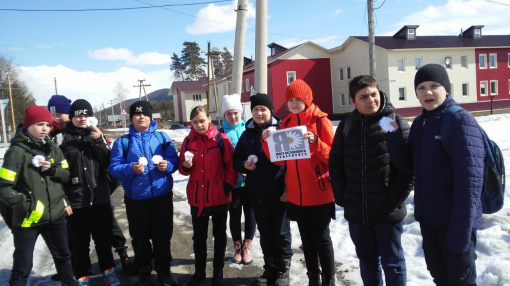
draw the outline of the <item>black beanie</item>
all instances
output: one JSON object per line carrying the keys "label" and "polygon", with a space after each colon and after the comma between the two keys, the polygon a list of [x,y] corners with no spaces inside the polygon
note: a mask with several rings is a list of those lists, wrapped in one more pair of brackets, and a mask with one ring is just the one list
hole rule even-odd
{"label": "black beanie", "polygon": [[93,116],[93,111],[92,107],[88,101],[83,99],[79,99],[75,101],[74,101],[71,106],[69,112],[69,118],[71,119],[75,116],[86,115]]}
{"label": "black beanie", "polygon": [[150,117],[151,121],[152,119],[152,107],[149,101],[137,101],[130,106],[130,120],[132,120],[132,117],[136,114],[142,113],[143,114]]}
{"label": "black beanie", "polygon": [[254,107],[258,105],[262,105],[267,107],[270,111],[272,115],[274,107],[272,98],[266,94],[262,93],[258,93],[250,97],[251,105],[251,109],[252,111]]}
{"label": "black beanie", "polygon": [[451,94],[451,87],[449,77],[447,72],[445,68],[438,64],[428,64],[421,67],[417,72],[415,76],[414,83],[415,90],[420,83],[427,81],[433,81],[438,83],[442,85],[446,90],[447,94]]}

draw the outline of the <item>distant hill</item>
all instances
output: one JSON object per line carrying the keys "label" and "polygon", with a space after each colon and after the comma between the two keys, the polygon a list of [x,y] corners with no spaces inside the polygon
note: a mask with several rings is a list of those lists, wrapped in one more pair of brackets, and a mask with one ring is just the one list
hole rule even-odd
{"label": "distant hill", "polygon": [[[147,96],[150,102],[163,101],[168,101],[173,100],[172,96],[168,96],[169,88],[163,88],[165,89],[160,89],[147,94]],[[139,100],[138,96],[137,98],[133,98],[125,100],[126,111],[129,112],[128,109],[131,104]],[[109,115],[111,115],[111,107],[107,107],[105,111]],[[119,110],[119,107],[120,103],[118,103],[114,105],[114,110]],[[145,95],[142,94],[142,100],[145,100]],[[99,111],[103,113],[103,110]]]}

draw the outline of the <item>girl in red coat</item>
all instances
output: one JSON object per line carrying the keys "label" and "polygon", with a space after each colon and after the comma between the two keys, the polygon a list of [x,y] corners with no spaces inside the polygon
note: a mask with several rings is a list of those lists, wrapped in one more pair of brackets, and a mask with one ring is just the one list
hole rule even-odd
{"label": "girl in red coat", "polygon": [[228,136],[219,132],[215,126],[211,124],[211,120],[206,106],[198,106],[192,109],[190,116],[192,127],[189,135],[184,139],[179,156],[179,173],[190,176],[186,191],[191,210],[193,230],[193,245],[195,256],[195,273],[187,285],[198,285],[206,278],[207,237],[209,217],[212,217],[214,242],[213,278],[212,285],[223,285],[223,272],[225,253],[227,241],[226,227],[228,210],[231,199],[231,192],[236,184],[238,174],[233,169],[233,147]]}
{"label": "girl in red coat", "polygon": [[[323,112],[313,102],[312,89],[303,81],[299,79],[289,84],[285,92],[285,96],[290,113],[280,124],[280,129],[298,126],[306,126],[307,130],[303,138],[309,141],[311,159],[297,159],[275,162],[276,165],[286,163],[286,178],[287,214],[291,220],[297,221],[302,241],[310,285],[320,285],[320,276],[322,276],[322,285],[334,285],[335,281],[334,252],[330,235],[329,224],[331,219],[335,217],[335,210],[334,199],[329,177],[328,166],[329,155],[334,135],[331,121],[327,118],[327,114]],[[270,134],[270,129],[265,129],[262,134],[263,147],[266,155],[270,157],[266,140]],[[322,270],[322,274],[319,266],[319,260]]]}

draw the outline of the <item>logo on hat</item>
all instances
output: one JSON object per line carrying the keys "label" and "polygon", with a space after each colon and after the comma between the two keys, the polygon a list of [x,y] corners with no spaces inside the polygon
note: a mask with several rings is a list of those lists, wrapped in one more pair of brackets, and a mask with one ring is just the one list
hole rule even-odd
{"label": "logo on hat", "polygon": [[143,113],[143,107],[142,106],[138,106],[135,108],[135,112],[138,113]]}
{"label": "logo on hat", "polygon": [[58,113],[56,111],[56,107],[54,106],[50,106],[49,110],[50,110],[51,113]]}
{"label": "logo on hat", "polygon": [[77,110],[74,112],[74,116],[87,115],[88,115],[87,112],[89,110],[85,109],[82,109],[84,110]]}

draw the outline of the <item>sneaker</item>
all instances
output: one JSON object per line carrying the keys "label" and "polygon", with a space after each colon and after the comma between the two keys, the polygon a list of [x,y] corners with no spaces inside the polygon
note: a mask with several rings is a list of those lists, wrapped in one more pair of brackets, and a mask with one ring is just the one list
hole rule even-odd
{"label": "sneaker", "polygon": [[175,279],[172,275],[173,274],[169,273],[165,275],[162,275],[158,274],[158,280],[162,286],[173,286],[177,285],[177,281]]}
{"label": "sneaker", "polygon": [[80,278],[77,281],[77,285],[80,286],[89,286],[90,284],[90,280],[88,276],[84,276]]}
{"label": "sneaker", "polygon": [[117,275],[116,274],[113,267],[112,268],[105,270],[103,274],[103,278],[105,285],[110,286],[116,286],[120,285],[120,282]]}
{"label": "sneaker", "polygon": [[195,272],[189,281],[187,285],[190,286],[196,286],[200,285],[200,284],[206,277],[205,270],[203,271],[195,271]]}
{"label": "sneaker", "polygon": [[138,270],[132,259],[126,256],[127,257],[121,258],[121,260],[122,270],[128,274],[130,275],[134,275],[138,273]]}

